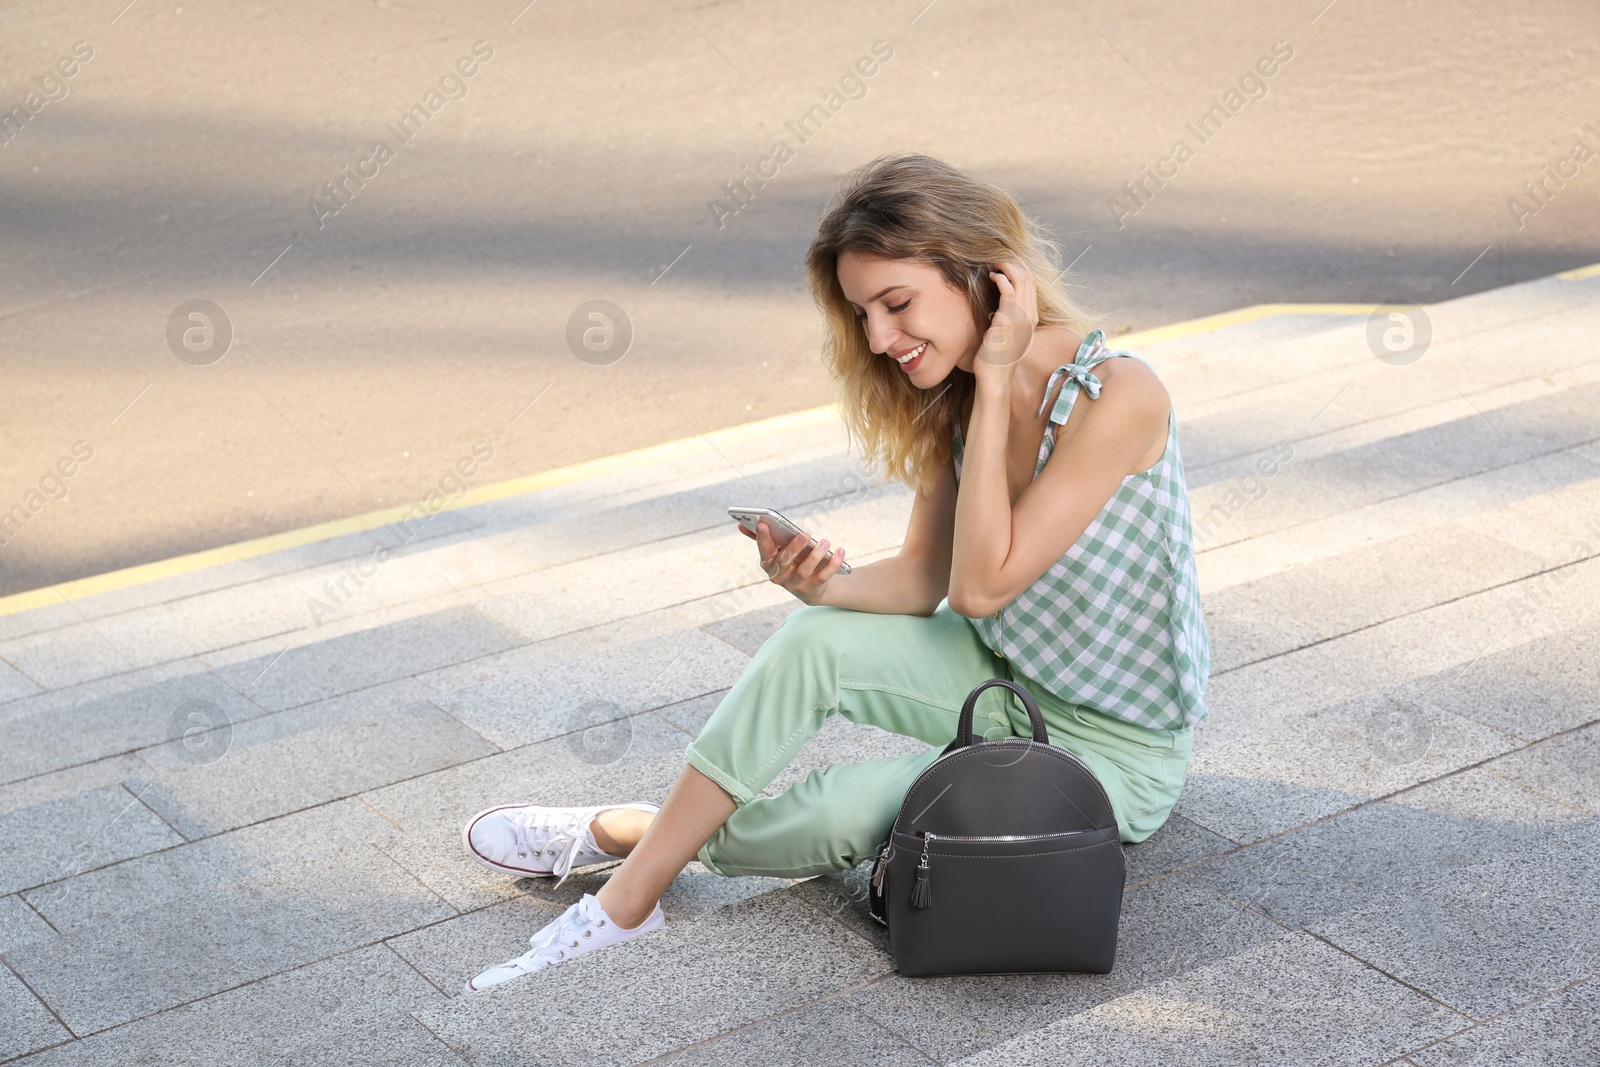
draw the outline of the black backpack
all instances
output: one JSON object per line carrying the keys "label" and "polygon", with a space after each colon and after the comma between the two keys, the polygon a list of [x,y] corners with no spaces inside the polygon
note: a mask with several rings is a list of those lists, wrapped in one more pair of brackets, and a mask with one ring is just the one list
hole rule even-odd
{"label": "black backpack", "polygon": [[[965,698],[955,739],[912,784],[874,866],[869,906],[875,919],[888,927],[897,971],[910,976],[1059,972],[1110,973],[1114,962],[1126,865],[1114,813],[1102,783],[1079,757],[1049,742],[1043,719],[1032,696],[1011,680],[996,678],[982,682]],[[980,691],[999,684],[1018,694],[1032,722],[1033,738],[973,739],[973,710]]]}

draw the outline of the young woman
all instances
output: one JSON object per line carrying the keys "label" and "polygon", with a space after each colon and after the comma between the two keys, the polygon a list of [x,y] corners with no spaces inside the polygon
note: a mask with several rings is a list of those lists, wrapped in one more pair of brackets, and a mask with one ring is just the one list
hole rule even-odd
{"label": "young woman", "polygon": [[[1188,501],[1169,394],[1142,358],[1112,350],[1056,285],[1050,246],[1008,193],[932,158],[882,157],[847,176],[807,256],[810,287],[829,321],[827,356],[851,438],[916,493],[900,553],[839,576],[846,549],[799,536],[780,550],[763,524],[755,538],[762,569],[803,603],[761,648],[685,752],[686,765],[660,807],[645,801],[582,809],[509,804],[479,813],[463,830],[469,853],[494,870],[518,876],[569,873],[575,866],[624,859],[609,880],[531,938],[532,950],[467,982],[469,993],[665,926],[659,898],[691,858],[720,874],[801,878],[854,867],[877,853],[912,781],[954,737],[960,706],[975,685],[994,676],[1015,680],[1037,699],[1052,742],[1079,755],[1107,787],[1124,842],[1142,842],[1166,820],[1187,776],[1194,723],[1202,718],[1211,655],[1197,590]],[[912,755],[828,766],[774,798],[759,795],[831,714],[921,739],[934,747]],[[976,703],[988,737],[1031,735],[1029,719],[1012,692],[993,686]]]}

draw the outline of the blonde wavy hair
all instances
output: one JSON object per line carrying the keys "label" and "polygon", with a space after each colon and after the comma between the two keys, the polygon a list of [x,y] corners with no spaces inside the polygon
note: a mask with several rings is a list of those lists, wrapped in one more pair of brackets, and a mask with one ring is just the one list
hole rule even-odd
{"label": "blonde wavy hair", "polygon": [[976,387],[973,374],[956,367],[931,397],[882,355],[871,352],[863,328],[837,280],[837,258],[847,250],[869,257],[917,260],[938,269],[947,282],[966,294],[978,334],[982,336],[998,303],[998,290],[988,275],[993,265],[1008,259],[1025,263],[1036,281],[1039,324],[1086,332],[1093,320],[1092,293],[1061,268],[1062,250],[1004,189],[923,154],[882,155],[846,174],[827,207],[806,257],[809,287],[825,318],[824,365],[841,388],[839,408],[850,439],[872,467],[916,490],[932,494],[942,465],[952,462],[950,431]]}

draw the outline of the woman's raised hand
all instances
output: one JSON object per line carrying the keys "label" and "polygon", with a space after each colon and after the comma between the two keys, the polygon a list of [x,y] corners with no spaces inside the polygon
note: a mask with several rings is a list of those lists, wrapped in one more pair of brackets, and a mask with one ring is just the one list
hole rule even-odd
{"label": "woman's raised hand", "polygon": [[974,367],[974,374],[980,385],[1008,384],[1029,348],[1039,321],[1036,282],[1026,265],[1016,261],[1005,261],[989,274],[999,291],[999,304],[984,335]]}
{"label": "woman's raised hand", "polygon": [[810,535],[803,532],[781,547],[775,541],[765,520],[758,521],[758,532],[753,534],[741,524],[740,531],[757,541],[759,565],[773,583],[780,585],[805,604],[814,605],[820,601],[822,588],[844,562],[845,550],[840,546],[828,559],[829,543],[825,538],[812,546]]}

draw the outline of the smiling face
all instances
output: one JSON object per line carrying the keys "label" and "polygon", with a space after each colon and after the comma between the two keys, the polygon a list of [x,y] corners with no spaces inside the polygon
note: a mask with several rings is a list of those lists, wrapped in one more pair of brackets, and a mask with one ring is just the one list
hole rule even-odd
{"label": "smiling face", "polygon": [[889,260],[864,256],[848,249],[837,257],[837,277],[846,298],[853,305],[871,351],[900,365],[896,368],[921,389],[940,384],[955,366],[970,372],[981,338],[965,293],[947,282],[938,269],[925,263],[903,259]]}

